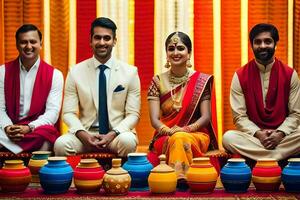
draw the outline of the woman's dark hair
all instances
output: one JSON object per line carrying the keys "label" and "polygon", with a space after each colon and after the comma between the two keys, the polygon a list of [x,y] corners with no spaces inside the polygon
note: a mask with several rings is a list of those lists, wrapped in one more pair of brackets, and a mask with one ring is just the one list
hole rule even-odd
{"label": "woman's dark hair", "polygon": [[178,31],[179,32],[174,32],[170,34],[167,38],[165,42],[165,48],[167,52],[167,48],[170,42],[171,42],[171,38],[177,33],[178,33],[178,36],[182,42],[187,48],[188,49],[188,53],[191,53],[192,49],[192,43],[188,35],[182,32]]}
{"label": "woman's dark hair", "polygon": [[269,32],[275,43],[276,44],[279,40],[279,36],[277,28],[274,25],[265,23],[262,23],[255,25],[251,30],[249,34],[249,38],[251,43],[251,47],[253,45],[253,41],[255,37],[259,34],[263,32]]}

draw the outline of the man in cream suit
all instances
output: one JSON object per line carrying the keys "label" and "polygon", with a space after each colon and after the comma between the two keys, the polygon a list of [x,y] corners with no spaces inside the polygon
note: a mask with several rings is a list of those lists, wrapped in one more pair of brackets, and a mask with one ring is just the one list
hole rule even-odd
{"label": "man in cream suit", "polygon": [[116,59],[112,56],[112,50],[117,41],[116,36],[116,26],[114,22],[107,18],[101,17],[94,20],[91,26],[91,33],[90,44],[94,54],[92,58],[87,59],[71,68],[66,80],[65,93],[63,108],[63,119],[69,128],[69,132],[58,138],[54,147],[55,154],[61,156],[79,153],[109,151],[117,154],[124,158],[127,154],[136,150],[137,140],[135,129],[140,117],[140,82],[137,71],[137,68]]}

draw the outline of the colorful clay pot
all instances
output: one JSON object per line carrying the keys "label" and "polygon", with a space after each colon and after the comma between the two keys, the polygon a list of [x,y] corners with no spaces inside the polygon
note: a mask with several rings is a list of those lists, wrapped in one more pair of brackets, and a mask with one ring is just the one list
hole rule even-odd
{"label": "colorful clay pot", "polygon": [[131,184],[131,178],[128,172],[121,167],[121,160],[120,158],[116,158],[112,160],[112,168],[105,173],[103,180],[103,186],[104,190],[107,195],[127,195]]}
{"label": "colorful clay pot", "polygon": [[24,164],[22,160],[6,160],[3,167],[0,171],[0,184],[1,192],[10,193],[20,193],[25,191],[31,180],[31,175],[30,171],[26,166],[25,168]]}
{"label": "colorful clay pot", "polygon": [[252,181],[257,191],[276,191],[278,190],[281,183],[281,169],[278,165],[278,163],[275,159],[267,158],[265,159],[259,159],[253,169],[252,174]]}
{"label": "colorful clay pot", "polygon": [[40,182],[39,177],[39,172],[40,168],[44,166],[44,165],[48,163],[48,161],[47,160],[51,153],[50,151],[34,151],[33,153],[32,151],[32,156],[30,160],[29,159],[28,168],[29,168],[32,175],[32,180],[30,181],[34,183],[38,183]]}
{"label": "colorful clay pot", "polygon": [[160,155],[159,158],[160,160],[160,164],[151,170],[150,174],[148,178],[148,182],[150,190],[153,193],[161,193],[159,194],[166,193],[172,193],[176,191],[177,180],[177,176],[174,169],[167,165],[166,162],[166,156],[164,155]]}
{"label": "colorful clay pot", "polygon": [[41,186],[46,194],[58,194],[67,192],[71,184],[73,176],[73,170],[70,165],[66,162],[66,157],[49,157],[48,159],[48,163],[41,168],[39,172],[40,182]]}
{"label": "colorful clay pot", "polygon": [[128,155],[128,159],[127,161],[123,166],[124,169],[127,170],[130,175],[132,180],[131,182],[131,186],[130,190],[132,191],[143,190],[148,190],[148,177],[150,173],[150,172],[153,168],[152,164],[148,161],[146,153],[129,153]]}
{"label": "colorful clay pot", "polygon": [[251,182],[251,179],[252,175],[250,167],[245,163],[245,159],[239,158],[231,158],[233,159],[229,159],[225,166],[221,169],[220,175],[221,181],[224,187],[226,192],[237,193],[242,193],[247,192],[248,189]]}
{"label": "colorful clay pot", "polygon": [[186,174],[187,178],[187,180],[190,190],[190,192],[195,193],[210,193],[214,190],[218,176],[218,174],[216,170],[212,165],[208,157],[202,157],[198,158],[194,158],[193,161]]}
{"label": "colorful clay pot", "polygon": [[282,182],[284,186],[286,192],[295,192],[299,193],[300,191],[300,158],[292,158],[288,160],[288,165],[283,169],[281,179],[282,177]]}
{"label": "colorful clay pot", "polygon": [[77,192],[86,194],[89,193],[97,193],[100,189],[102,185],[103,179],[105,172],[99,164],[97,160],[95,159],[82,159],[79,164],[74,170],[74,184],[77,189]]}

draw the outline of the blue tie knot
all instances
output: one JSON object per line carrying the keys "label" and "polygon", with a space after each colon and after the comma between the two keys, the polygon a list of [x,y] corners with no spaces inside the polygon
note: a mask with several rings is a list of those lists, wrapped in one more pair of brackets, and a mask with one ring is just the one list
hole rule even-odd
{"label": "blue tie knot", "polygon": [[100,72],[106,71],[104,70],[107,68],[109,68],[105,65],[102,64],[98,67],[100,68]]}

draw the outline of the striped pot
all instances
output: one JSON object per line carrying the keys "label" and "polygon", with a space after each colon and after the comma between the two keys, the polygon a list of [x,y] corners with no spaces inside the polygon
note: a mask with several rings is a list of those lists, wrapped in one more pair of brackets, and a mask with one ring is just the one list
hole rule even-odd
{"label": "striped pot", "polygon": [[208,157],[203,157],[199,158],[194,158],[192,163],[187,172],[186,177],[187,175],[187,180],[190,190],[191,193],[210,193],[214,190],[218,176],[218,174],[216,170],[212,165]]}
{"label": "striped pot", "polygon": [[22,160],[6,160],[3,167],[0,171],[0,184],[1,192],[8,193],[20,193],[25,191],[31,180],[31,175],[30,171],[26,166],[25,168],[24,164]]}
{"label": "striped pot", "polygon": [[267,158],[265,159],[259,159],[253,169],[252,174],[252,181],[257,191],[276,191],[278,190],[281,183],[281,169],[278,165],[277,161],[275,159]]}
{"label": "striped pot", "polygon": [[33,153],[32,151],[32,156],[30,160],[29,159],[28,167],[32,175],[32,179],[31,182],[35,183],[39,183],[40,181],[39,176],[39,172],[40,168],[44,166],[44,165],[48,163],[47,159],[51,153],[50,151],[34,151]]}
{"label": "striped pot", "polygon": [[299,193],[300,191],[300,158],[292,158],[287,161],[289,162],[287,166],[283,169],[282,174],[282,181],[286,192],[295,192]]}
{"label": "striped pot", "polygon": [[99,192],[100,189],[102,185],[103,179],[105,172],[99,164],[97,160],[95,159],[82,159],[78,165],[74,170],[74,184],[76,188],[78,193],[90,194]]}

